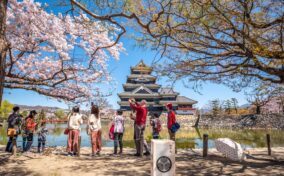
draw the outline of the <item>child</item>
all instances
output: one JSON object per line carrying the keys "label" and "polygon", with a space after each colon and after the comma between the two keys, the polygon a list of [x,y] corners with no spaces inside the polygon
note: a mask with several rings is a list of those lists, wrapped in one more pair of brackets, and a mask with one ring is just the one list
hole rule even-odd
{"label": "child", "polygon": [[38,132],[38,153],[41,153],[41,146],[42,148],[42,152],[44,152],[46,142],[46,138],[48,131],[46,127],[46,123],[44,122],[43,122],[41,123],[41,127]]}
{"label": "child", "polygon": [[159,115],[155,113],[153,118],[151,119],[150,123],[152,127],[152,133],[153,139],[159,139],[159,133],[161,130],[161,123],[159,117]]}
{"label": "child", "polygon": [[119,154],[122,154],[123,145],[122,141],[124,129],[124,119],[122,115],[124,113],[120,110],[118,110],[116,115],[113,120],[114,126],[114,155],[117,155],[117,150],[118,144],[119,142],[119,149],[120,147]]}

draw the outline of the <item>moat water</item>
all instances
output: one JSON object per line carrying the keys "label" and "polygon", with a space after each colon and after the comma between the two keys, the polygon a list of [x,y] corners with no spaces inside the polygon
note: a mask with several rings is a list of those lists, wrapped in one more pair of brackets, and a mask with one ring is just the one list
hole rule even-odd
{"label": "moat water", "polygon": [[[178,148],[202,148],[203,143],[202,138],[203,134],[209,134],[209,148],[214,148],[214,139],[221,138],[230,138],[236,141],[241,144],[243,148],[251,148],[266,147],[266,134],[269,133],[271,137],[271,143],[272,147],[284,147],[284,130],[274,130],[252,129],[218,129],[186,128],[181,127],[181,129],[177,132],[176,137],[176,144]],[[49,131],[47,138],[47,146],[66,146],[67,142],[67,136],[63,134],[67,124],[60,123],[56,124],[46,124]],[[125,124],[125,132],[123,138],[123,142],[125,147],[134,147],[133,134],[133,124]],[[108,130],[110,125],[109,122],[103,122],[102,124],[103,128],[102,131],[103,147],[113,147],[113,141],[109,139],[108,134]],[[86,132],[86,125],[82,125],[81,134],[82,141],[81,142],[81,146],[90,146],[90,139]],[[7,130],[5,126],[0,128],[0,144],[6,144],[8,139],[6,135]],[[151,132],[151,127],[147,126],[145,133],[145,139],[150,143],[152,137]],[[159,137],[162,139],[168,139],[168,133],[166,127],[163,127]],[[33,146],[37,146],[37,135],[35,135]],[[18,138],[18,145],[21,146],[22,137],[20,135]]]}

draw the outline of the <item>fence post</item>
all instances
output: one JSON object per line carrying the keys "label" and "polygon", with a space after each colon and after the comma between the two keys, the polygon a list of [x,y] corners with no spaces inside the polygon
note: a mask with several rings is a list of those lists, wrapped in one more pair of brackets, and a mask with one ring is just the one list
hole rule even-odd
{"label": "fence post", "polygon": [[204,134],[203,137],[203,157],[206,157],[208,153],[208,134]]}
{"label": "fence post", "polygon": [[268,154],[270,157],[271,153],[271,146],[270,142],[271,142],[270,138],[270,134],[266,134],[267,146],[268,150]]}

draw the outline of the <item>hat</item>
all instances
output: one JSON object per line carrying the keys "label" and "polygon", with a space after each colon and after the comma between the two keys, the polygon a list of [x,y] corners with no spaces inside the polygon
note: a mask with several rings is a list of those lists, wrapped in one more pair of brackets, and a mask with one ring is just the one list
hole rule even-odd
{"label": "hat", "polygon": [[166,103],[168,104],[164,105],[170,109],[172,109],[173,108],[172,103]]}

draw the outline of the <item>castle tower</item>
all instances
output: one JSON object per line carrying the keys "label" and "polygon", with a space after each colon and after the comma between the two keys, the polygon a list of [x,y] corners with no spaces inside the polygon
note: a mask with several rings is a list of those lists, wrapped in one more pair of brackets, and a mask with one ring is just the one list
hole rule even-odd
{"label": "castle tower", "polygon": [[146,100],[148,105],[148,110],[151,112],[163,112],[165,103],[172,103],[174,108],[178,114],[178,112],[187,114],[188,113],[194,113],[189,111],[196,110],[192,108],[193,104],[197,103],[197,102],[186,97],[182,96],[177,96],[180,94],[175,92],[172,88],[161,88],[161,85],[156,83],[156,77],[152,75],[153,68],[148,66],[141,60],[137,65],[131,68],[131,74],[127,78],[127,82],[123,86],[124,92],[117,94],[120,98],[119,104],[121,110],[127,111],[131,110],[129,105],[128,98],[135,98],[136,101]]}

